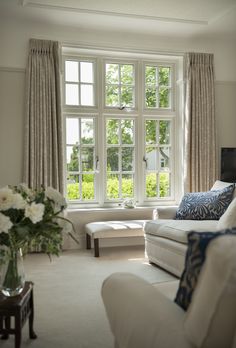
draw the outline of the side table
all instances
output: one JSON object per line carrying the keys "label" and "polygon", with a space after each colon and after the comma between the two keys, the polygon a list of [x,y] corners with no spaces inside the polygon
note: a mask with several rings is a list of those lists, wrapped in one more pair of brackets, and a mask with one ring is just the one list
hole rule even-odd
{"label": "side table", "polygon": [[[22,329],[27,319],[29,318],[29,337],[32,339],[38,338],[37,337],[33,329],[34,312],[33,293],[33,282],[26,282],[23,290],[20,295],[12,297],[7,297],[0,293],[0,334],[2,334],[2,339],[8,339],[10,333],[11,334],[15,335],[15,348],[20,348],[21,342],[21,335]],[[11,328],[11,317],[13,317],[15,325]]]}

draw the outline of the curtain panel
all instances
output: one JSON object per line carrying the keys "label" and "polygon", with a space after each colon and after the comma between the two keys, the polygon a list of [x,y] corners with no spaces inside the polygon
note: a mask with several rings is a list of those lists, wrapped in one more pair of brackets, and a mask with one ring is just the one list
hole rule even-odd
{"label": "curtain panel", "polygon": [[214,77],[214,58],[213,54],[195,53],[186,53],[186,97],[185,120],[185,186],[185,192],[196,192],[209,190],[217,178],[218,172],[218,160],[216,140],[215,100]]}
{"label": "curtain panel", "polygon": [[30,39],[29,46],[28,64],[26,72],[26,112],[25,133],[23,181],[32,188],[38,188],[42,185],[46,187],[51,186],[63,193],[63,178],[63,148],[62,125],[61,98],[60,83],[59,60],[59,46],[58,42]]}

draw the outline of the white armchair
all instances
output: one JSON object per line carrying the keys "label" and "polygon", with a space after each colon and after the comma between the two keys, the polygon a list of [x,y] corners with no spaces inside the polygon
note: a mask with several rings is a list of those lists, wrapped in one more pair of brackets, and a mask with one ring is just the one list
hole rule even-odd
{"label": "white armchair", "polygon": [[128,273],[115,273],[105,280],[102,287],[102,296],[112,332],[114,336],[115,347],[120,348],[224,348],[233,348],[233,342],[236,331],[236,237],[227,235],[216,238],[210,243],[207,249],[206,260],[201,270],[197,285],[194,291],[191,303],[186,312],[170,299],[165,296],[165,283],[160,284],[161,290],[138,277]]}

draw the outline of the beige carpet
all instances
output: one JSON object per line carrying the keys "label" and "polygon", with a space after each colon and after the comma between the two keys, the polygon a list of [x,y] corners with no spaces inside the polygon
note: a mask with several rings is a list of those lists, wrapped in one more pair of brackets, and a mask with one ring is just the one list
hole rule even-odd
{"label": "beige carpet", "polygon": [[[144,250],[142,246],[130,247],[105,248],[101,249],[101,255],[98,259],[93,257],[92,251],[83,250],[65,251],[59,258],[55,257],[51,263],[47,256],[42,254],[32,254],[27,256],[25,260],[25,269],[27,280],[32,280],[34,284],[35,317],[34,326],[35,331],[38,337],[35,341],[28,338],[28,322],[24,327],[21,347],[46,348],[113,348],[113,339],[109,327],[100,293],[103,280],[113,272],[130,272],[138,275],[152,283],[164,281],[170,281],[174,279],[171,275],[156,267],[149,264],[144,256]],[[14,347],[14,339],[12,335],[7,341],[0,340],[0,347],[5,348]]]}

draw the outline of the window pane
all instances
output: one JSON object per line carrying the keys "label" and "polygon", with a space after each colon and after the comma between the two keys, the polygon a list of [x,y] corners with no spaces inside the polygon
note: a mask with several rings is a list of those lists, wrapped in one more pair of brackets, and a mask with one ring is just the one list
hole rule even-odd
{"label": "window pane", "polygon": [[170,67],[160,67],[159,70],[159,85],[168,86],[170,86]]}
{"label": "window pane", "polygon": [[79,171],[79,150],[78,146],[74,145],[76,146],[67,146],[66,151],[67,149],[67,170],[70,171]]}
{"label": "window pane", "polygon": [[133,107],[134,105],[134,89],[131,87],[121,87],[121,104],[122,106]]}
{"label": "window pane", "polygon": [[82,196],[83,200],[93,200],[95,196],[94,191],[94,174],[83,174],[82,177]]}
{"label": "window pane", "polygon": [[82,119],[81,122],[81,140],[82,144],[94,144],[94,123],[93,119]]}
{"label": "window pane", "polygon": [[108,199],[112,199],[119,198],[119,178],[118,174],[108,174],[107,177],[107,197]]}
{"label": "window pane", "polygon": [[119,88],[116,86],[106,86],[106,106],[111,106],[116,107],[114,106],[119,106]]}
{"label": "window pane", "polygon": [[66,61],[65,64],[65,80],[71,82],[78,82],[78,62],[74,61]]}
{"label": "window pane", "polygon": [[147,170],[156,170],[158,169],[157,162],[157,148],[151,147],[147,147],[146,150],[147,167]]}
{"label": "window pane", "polygon": [[147,120],[146,123],[146,144],[156,144],[157,140],[156,139],[156,127],[157,121],[153,120]]}
{"label": "window pane", "polygon": [[133,144],[134,140],[134,121],[132,120],[122,120],[121,123],[122,142],[122,144]]}
{"label": "window pane", "polygon": [[107,151],[107,171],[118,171],[119,169],[119,149],[117,148],[108,148]]}
{"label": "window pane", "polygon": [[121,65],[121,84],[129,85],[133,85],[134,83],[134,69],[133,65]]}
{"label": "window pane", "polygon": [[133,175],[125,174],[123,174],[122,177],[122,197],[124,198],[129,197],[133,197],[134,195],[134,184]]}
{"label": "window pane", "polygon": [[122,171],[132,171],[133,169],[133,159],[134,149],[129,147],[127,148],[122,148]]}
{"label": "window pane", "polygon": [[160,197],[169,197],[170,195],[170,177],[169,173],[160,173],[159,176],[159,183]]}
{"label": "window pane", "polygon": [[114,119],[109,119],[111,120],[107,120],[106,125],[106,143],[109,144],[118,144],[119,142],[119,121]]}
{"label": "window pane", "polygon": [[106,83],[109,84],[118,84],[119,82],[119,65],[117,64],[106,64]]}
{"label": "window pane", "polygon": [[149,198],[156,197],[157,195],[157,175],[155,173],[151,173],[146,175],[146,196]]}
{"label": "window pane", "polygon": [[74,144],[79,143],[79,120],[75,118],[67,118],[66,121],[66,143],[69,144]]}
{"label": "window pane", "polygon": [[82,167],[82,171],[93,171],[94,167],[94,149],[92,148],[82,148],[81,151],[81,157]]}
{"label": "window pane", "polygon": [[79,176],[77,175],[68,175],[67,180],[67,197],[69,200],[73,200],[80,199],[79,184]]}
{"label": "window pane", "polygon": [[170,106],[169,89],[167,88],[160,88],[159,91],[159,107],[166,108],[170,107]]}
{"label": "window pane", "polygon": [[159,161],[160,159],[159,168],[162,170],[169,170],[170,168],[170,148],[168,147],[161,147],[160,149],[159,147],[160,154]]}
{"label": "window pane", "polygon": [[83,82],[89,83],[93,83],[93,63],[89,62],[80,62],[80,81]]}
{"label": "window pane", "polygon": [[157,103],[156,88],[146,88],[145,97],[146,95],[146,106],[149,107],[157,107]]}
{"label": "window pane", "polygon": [[159,143],[162,144],[170,144],[170,121],[160,121],[159,124]]}
{"label": "window pane", "polygon": [[66,104],[69,105],[79,105],[78,87],[78,85],[72,84],[66,84]]}
{"label": "window pane", "polygon": [[148,66],[146,66],[145,71],[145,81],[147,85],[155,85],[156,87],[157,83],[157,74],[156,67]]}
{"label": "window pane", "polygon": [[93,85],[85,85],[81,84],[80,89],[81,87],[81,105],[94,106]]}

